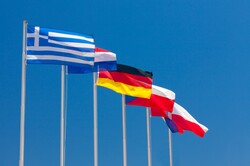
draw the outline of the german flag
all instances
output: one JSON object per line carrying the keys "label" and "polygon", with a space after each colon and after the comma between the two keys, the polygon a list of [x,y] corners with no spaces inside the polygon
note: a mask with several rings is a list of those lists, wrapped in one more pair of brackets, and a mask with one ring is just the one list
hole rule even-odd
{"label": "german flag", "polygon": [[117,64],[117,70],[115,71],[103,71],[99,72],[97,83],[98,86],[102,86],[112,90],[118,93],[131,96],[145,98],[150,98],[152,90],[152,72],[145,71],[140,69],[125,65],[119,64]]}

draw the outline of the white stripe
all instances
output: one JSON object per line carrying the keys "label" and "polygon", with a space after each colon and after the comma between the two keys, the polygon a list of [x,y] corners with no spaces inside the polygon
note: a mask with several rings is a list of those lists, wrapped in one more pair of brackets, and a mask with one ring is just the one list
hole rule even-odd
{"label": "white stripe", "polygon": [[116,54],[111,52],[95,52],[95,60],[93,61],[98,62],[112,61],[116,61]]}
{"label": "white stripe", "polygon": [[52,37],[58,37],[71,38],[85,40],[90,42],[94,42],[94,39],[93,38],[89,38],[82,36],[68,34],[53,32],[49,32],[49,34],[48,35]]}
{"label": "white stripe", "polygon": [[37,37],[38,35],[39,38],[48,39],[48,36],[40,35],[32,33],[27,33],[27,38],[30,37]]}
{"label": "white stripe", "polygon": [[34,36],[35,34],[34,41],[34,46],[39,46],[39,35],[40,27],[35,27],[35,29]]}
{"label": "white stripe", "polygon": [[64,61],[76,63],[83,64],[93,65],[95,63],[92,61],[87,61],[75,58],[64,57],[60,56],[48,55],[44,56],[46,55],[39,56],[41,55],[27,55],[27,58],[25,59],[32,60],[53,60]]}
{"label": "white stripe", "polygon": [[53,51],[57,52],[68,53],[84,57],[94,57],[94,52],[84,52],[72,50],[63,48],[51,47],[41,47],[43,46],[37,47],[31,46],[27,46],[27,50],[34,51]]}
{"label": "white stripe", "polygon": [[95,47],[95,45],[93,44],[82,43],[70,42],[64,42],[60,41],[52,40],[49,39],[48,41],[49,43],[58,44],[63,46],[67,46],[79,48],[90,48],[94,49]]}
{"label": "white stripe", "polygon": [[175,93],[172,91],[155,85],[152,85],[152,94],[153,94],[167,98],[172,99],[170,100],[175,100]]}
{"label": "white stripe", "polygon": [[205,126],[201,124],[190,115],[187,110],[178,104],[176,103],[174,103],[174,106],[172,114],[174,114],[178,115],[182,117],[188,121],[198,124],[206,133],[208,130],[209,129]]}

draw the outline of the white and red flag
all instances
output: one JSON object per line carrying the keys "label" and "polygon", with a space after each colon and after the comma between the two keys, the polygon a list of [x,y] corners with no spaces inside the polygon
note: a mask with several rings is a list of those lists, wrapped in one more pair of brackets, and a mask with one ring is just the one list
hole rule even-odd
{"label": "white and red flag", "polygon": [[[174,105],[173,112],[168,115],[170,116],[164,117],[163,116],[164,121],[165,121],[172,132],[175,132],[184,133],[184,130],[188,130],[201,137],[204,137],[204,135],[208,130],[209,129],[205,126],[201,124],[189,114],[187,110],[178,104],[176,102]],[[160,112],[161,111],[154,109],[150,111],[157,113],[158,112]]]}

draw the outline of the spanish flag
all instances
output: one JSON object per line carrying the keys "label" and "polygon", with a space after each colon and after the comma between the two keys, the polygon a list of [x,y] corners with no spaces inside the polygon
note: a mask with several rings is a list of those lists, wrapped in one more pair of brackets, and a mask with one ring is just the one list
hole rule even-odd
{"label": "spanish flag", "polygon": [[99,72],[97,83],[98,86],[102,86],[112,90],[118,93],[131,96],[145,98],[150,98],[152,90],[152,72],[145,71],[137,68],[132,67],[125,65],[117,64],[117,70],[115,71],[103,71]]}

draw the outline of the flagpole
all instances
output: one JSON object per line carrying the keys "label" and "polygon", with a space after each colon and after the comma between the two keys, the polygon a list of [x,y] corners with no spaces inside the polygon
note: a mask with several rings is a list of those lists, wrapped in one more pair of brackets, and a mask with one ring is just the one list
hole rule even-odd
{"label": "flagpole", "polygon": [[21,87],[21,107],[20,124],[20,153],[19,166],[24,166],[24,139],[25,121],[25,108],[26,90],[26,42],[27,24],[28,24],[26,20],[24,20],[23,23],[23,36],[22,61],[22,70]]}
{"label": "flagpole", "polygon": [[123,166],[127,166],[127,155],[126,140],[126,119],[125,104],[125,95],[122,95],[122,120],[123,136]]}
{"label": "flagpole", "polygon": [[[168,128],[168,132],[169,142],[169,156],[170,166],[173,166],[173,161],[172,146],[172,134],[170,128]],[[172,118],[172,116],[169,112],[168,114],[169,118],[173,119]]]}
{"label": "flagpole", "polygon": [[97,88],[96,84],[97,72],[93,72],[93,92],[94,100],[93,98],[94,109],[93,114],[94,112],[94,166],[98,166],[98,119],[97,104]]}
{"label": "flagpole", "polygon": [[65,67],[63,64],[61,67],[61,117],[60,121],[61,119],[60,132],[60,166],[64,166],[64,160],[65,162],[64,157],[65,157],[64,152],[65,148],[64,148],[65,143],[64,139],[65,133],[64,135],[65,130],[64,115],[65,109],[64,105],[65,107]]}
{"label": "flagpole", "polygon": [[67,109],[68,97],[68,66],[65,66],[65,73],[64,71],[65,75],[65,79],[64,83],[65,81],[64,88],[65,86],[64,91],[65,91],[64,94],[65,98],[64,99],[64,135],[63,139],[64,137],[64,142],[63,147],[64,145],[63,149],[64,147],[63,152],[63,162],[65,166],[66,156],[66,144],[67,128],[67,115],[68,107]]}
{"label": "flagpole", "polygon": [[148,107],[146,107],[146,116],[147,132],[147,148],[148,152],[147,150],[148,154],[148,166],[151,166],[152,165],[151,152],[151,129],[150,125],[151,127],[150,116],[150,111]]}

